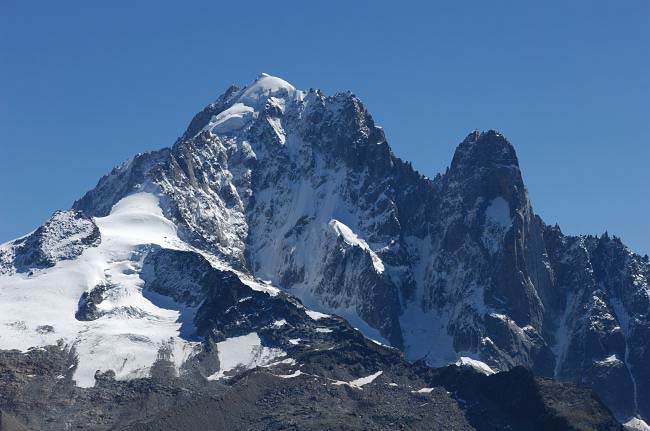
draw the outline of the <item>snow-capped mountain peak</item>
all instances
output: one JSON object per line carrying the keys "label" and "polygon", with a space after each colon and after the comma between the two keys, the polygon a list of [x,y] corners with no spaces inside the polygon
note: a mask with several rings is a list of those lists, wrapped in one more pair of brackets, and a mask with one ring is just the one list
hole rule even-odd
{"label": "snow-capped mountain peak", "polygon": [[258,106],[266,102],[269,98],[273,97],[284,98],[289,100],[296,99],[300,100],[304,96],[304,92],[298,90],[292,85],[279,77],[275,77],[265,73],[261,73],[253,83],[243,89],[241,93],[237,98],[239,102],[253,106]]}
{"label": "snow-capped mountain peak", "polygon": [[[535,214],[525,187],[514,147],[498,131],[472,132],[457,148],[448,171],[431,181],[393,154],[381,130],[358,98],[349,92],[328,96],[319,91],[302,92],[282,79],[263,74],[245,88],[233,86],[194,117],[182,137],[172,147],[137,156],[100,179],[98,185],[73,205],[71,229],[70,252],[48,254],[64,257],[36,275],[36,279],[79,265],[93,265],[93,278],[76,283],[66,299],[67,339],[74,343],[82,328],[112,327],[113,335],[148,350],[141,360],[153,362],[163,348],[167,358],[171,350],[177,373],[189,360],[207,377],[220,378],[240,364],[231,356],[222,356],[227,371],[201,356],[198,366],[189,359],[198,339],[208,344],[208,349],[232,348],[245,353],[244,365],[257,366],[290,359],[292,349],[315,334],[328,334],[329,327],[317,327],[306,311],[340,315],[368,337],[402,350],[409,360],[423,359],[436,367],[461,360],[496,372],[523,364],[544,375],[580,380],[584,374],[619,415],[650,414],[650,392],[637,382],[650,376],[646,347],[649,263],[623,247],[600,238],[567,236],[548,226]],[[0,248],[0,268],[10,268],[0,283],[12,287],[27,281],[17,265],[25,239]],[[109,326],[114,322],[142,317],[141,324],[164,325],[157,338]],[[152,364],[135,362],[116,373],[121,378],[148,373]],[[83,343],[77,349],[82,354],[97,354],[102,348],[84,350]],[[101,243],[93,239],[94,225],[101,234]],[[101,255],[100,264],[88,263],[93,255]],[[609,384],[618,378],[626,387]],[[115,367],[112,358],[103,369]]]}
{"label": "snow-capped mountain peak", "polygon": [[[215,107],[211,118],[201,131],[208,131],[213,134],[231,134],[244,128],[249,125],[261,115],[265,114],[269,122],[276,128],[280,127],[278,117],[284,113],[288,105],[292,105],[303,100],[305,92],[298,90],[283,79],[262,73],[254,82],[240,90],[221,96],[218,101],[211,105]],[[282,138],[282,132],[278,130],[278,136]]]}

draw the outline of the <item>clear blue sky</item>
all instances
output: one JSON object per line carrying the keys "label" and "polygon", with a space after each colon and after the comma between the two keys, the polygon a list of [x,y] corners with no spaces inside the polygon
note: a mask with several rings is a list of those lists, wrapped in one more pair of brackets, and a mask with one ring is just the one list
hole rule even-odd
{"label": "clear blue sky", "polygon": [[493,1],[416,2],[346,1],[247,2],[42,1],[0,0],[0,243],[32,230],[57,209],[67,208],[111,168],[137,152],[170,146],[194,114],[234,82],[245,86],[262,71],[282,77],[300,88],[317,87],[330,94],[348,89],[360,96],[386,133],[397,155],[414,162],[415,168],[430,176],[449,165],[455,147],[472,129],[499,129],[516,146],[534,208],[549,223],[559,222],[566,233],[617,233],[636,251],[650,254],[650,4],[647,0]]}

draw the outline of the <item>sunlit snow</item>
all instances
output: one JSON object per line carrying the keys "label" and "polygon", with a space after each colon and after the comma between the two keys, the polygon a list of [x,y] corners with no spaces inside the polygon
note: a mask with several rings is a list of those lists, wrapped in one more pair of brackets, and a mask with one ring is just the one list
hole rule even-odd
{"label": "sunlit snow", "polygon": [[462,356],[455,364],[458,366],[463,366],[470,367],[479,372],[486,375],[491,375],[496,373],[493,369],[483,362],[478,360]]}
{"label": "sunlit snow", "polygon": [[650,431],[650,425],[649,425],[643,420],[639,418],[635,417],[633,417],[626,421],[623,425],[627,428],[631,430],[638,431]]}
{"label": "sunlit snow", "polygon": [[286,353],[280,349],[264,347],[257,333],[253,332],[246,335],[237,337],[229,338],[222,342],[217,343],[217,348],[220,365],[220,370],[207,378],[210,380],[216,380],[226,377],[227,372],[240,367],[248,369],[267,364],[280,357],[286,356]]}
{"label": "sunlit snow", "polygon": [[[79,386],[93,386],[95,370],[114,370],[117,378],[146,377],[162,346],[171,351],[173,361],[177,367],[193,352],[196,343],[179,338],[179,311],[158,307],[143,296],[141,291],[143,282],[138,275],[142,257],[141,245],[154,244],[169,248],[180,248],[183,243],[178,239],[175,226],[164,217],[158,203],[158,197],[150,193],[136,193],[119,201],[108,216],[94,219],[101,232],[102,240],[100,246],[88,248],[76,260],[62,261],[52,268],[34,271],[32,276],[21,274],[0,277],[0,324],[4,328],[0,333],[0,348],[26,350],[31,347],[55,344],[59,338],[74,346],[79,356],[79,364],[73,376]],[[118,286],[100,306],[105,315],[93,321],[78,321],[75,316],[81,294],[99,283],[108,281]],[[122,312],[126,307],[141,312],[135,316]],[[47,325],[53,327],[53,331],[47,332],[38,329]]]}
{"label": "sunlit snow", "polygon": [[333,219],[329,222],[329,226],[339,235],[343,238],[346,243],[353,246],[357,246],[369,252],[371,256],[374,267],[378,273],[383,273],[385,269],[382,261],[363,239],[359,238],[350,228],[338,220]]}
{"label": "sunlit snow", "polygon": [[383,373],[383,371],[379,371],[375,373],[361,378],[360,378],[347,382],[341,381],[337,381],[332,384],[337,385],[345,385],[349,386],[353,388],[360,389],[365,385],[372,383],[373,381]]}

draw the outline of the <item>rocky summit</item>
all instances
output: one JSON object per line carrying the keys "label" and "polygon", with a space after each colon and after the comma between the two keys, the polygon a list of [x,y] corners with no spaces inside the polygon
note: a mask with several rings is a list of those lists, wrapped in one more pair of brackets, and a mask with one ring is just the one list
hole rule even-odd
{"label": "rocky summit", "polygon": [[106,175],[68,210],[59,212],[32,233],[0,246],[0,411],[8,429],[56,430],[73,429],[173,430],[196,429],[372,429],[457,430],[544,429],[599,430],[644,429],[650,415],[650,355],[650,261],[634,253],[615,236],[570,236],[536,216],[528,196],[514,147],[498,131],[472,132],[461,142],[446,173],[427,179],[394,155],[381,129],[354,93],[327,96],[318,90],[301,91],[280,78],[263,74],[245,88],[233,86],[195,116],[182,136],[169,148],[137,155]]}

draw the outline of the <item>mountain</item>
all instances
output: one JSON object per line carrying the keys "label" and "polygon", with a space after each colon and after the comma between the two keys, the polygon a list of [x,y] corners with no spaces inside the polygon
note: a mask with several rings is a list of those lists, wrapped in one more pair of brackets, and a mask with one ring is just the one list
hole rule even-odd
{"label": "mountain", "polygon": [[[640,427],[650,416],[649,351],[650,262],[628,250],[617,237],[567,236],[556,226],[547,226],[532,210],[513,146],[499,132],[473,132],[458,146],[448,171],[430,180],[394,155],[382,132],[358,98],[349,92],[326,96],[318,90],[301,91],[279,78],[263,74],[246,88],[232,87],[196,115],[173,147],[137,155],[105,176],[68,211],[58,212],[35,232],[0,247],[0,348],[7,350],[4,363],[17,379],[5,382],[14,392],[5,409],[39,430],[65,420],[108,427],[115,418],[102,403],[88,400],[138,399],[121,412],[123,429],[183,429],[189,417],[230,427],[254,426],[243,422],[246,416],[268,425],[295,420],[295,429],[305,429],[305,418],[322,418],[321,428],[346,423],[352,428],[394,429],[396,422],[414,428],[492,429],[513,428],[619,429],[607,410],[588,390],[548,378],[590,385],[618,419]],[[31,376],[35,374],[58,412],[46,419],[28,412],[35,398]],[[24,364],[49,364],[48,372],[36,372]],[[70,407],[55,389],[60,385],[76,407]],[[424,396],[433,409],[418,413]],[[314,400],[315,410],[288,412],[308,405]],[[142,418],[140,403],[152,410]],[[357,418],[341,419],[355,410]]]}

